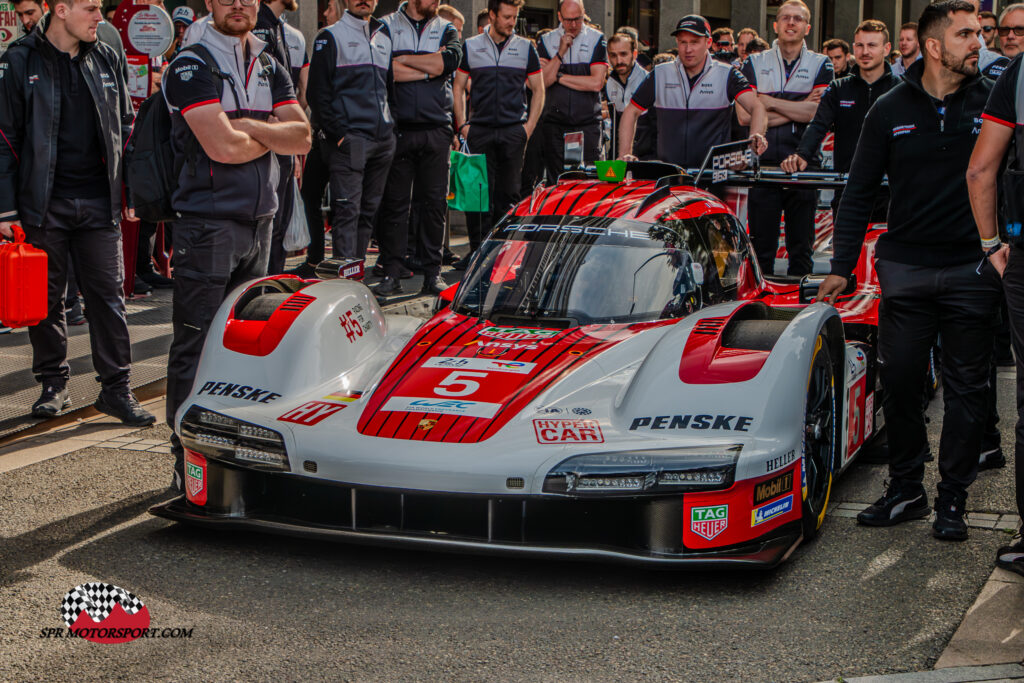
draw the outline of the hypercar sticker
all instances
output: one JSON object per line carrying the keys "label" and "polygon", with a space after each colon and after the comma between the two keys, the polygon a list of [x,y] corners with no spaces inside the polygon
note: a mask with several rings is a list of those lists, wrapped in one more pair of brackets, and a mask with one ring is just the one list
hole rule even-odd
{"label": "hypercar sticker", "polygon": [[727,529],[728,525],[728,510],[729,506],[727,504],[691,508],[691,530],[700,537],[711,540]]}
{"label": "hypercar sticker", "polygon": [[280,421],[288,422],[298,424],[305,426],[314,426],[332,415],[343,410],[346,406],[342,404],[331,403],[322,401],[311,401],[291,410],[277,418]]}
{"label": "hypercar sticker", "polygon": [[790,495],[782,499],[754,509],[752,513],[751,527],[756,526],[781,516],[793,510],[793,496]]}
{"label": "hypercar sticker", "polygon": [[604,439],[599,422],[592,419],[536,419],[532,421],[538,444],[591,443],[603,443]]}

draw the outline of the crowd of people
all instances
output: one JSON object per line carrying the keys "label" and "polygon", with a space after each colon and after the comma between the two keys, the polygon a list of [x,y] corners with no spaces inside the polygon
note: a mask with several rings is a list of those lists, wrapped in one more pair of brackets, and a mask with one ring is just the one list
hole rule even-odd
{"label": "crowd of people", "polygon": [[[1024,44],[1024,4],[1009,5],[998,17],[965,0],[942,0],[927,6],[918,22],[901,25],[895,52],[887,25],[872,19],[858,25],[851,42],[832,37],[818,54],[806,46],[812,14],[803,0],[787,0],[778,7],[771,46],[752,29],[713,28],[701,15],[683,16],[672,31],[676,49],[648,57],[630,26],[606,34],[588,19],[583,0],[560,0],[557,27],[527,38],[516,32],[523,0],[490,0],[469,37],[460,12],[435,0],[409,0],[388,16],[374,18],[377,0],[331,0],[312,48],[282,18],[297,0],[207,0],[208,14],[198,19],[185,7],[174,11],[176,33],[157,93],[170,112],[177,185],[172,200],[173,283],[153,272],[148,234],[140,251],[141,272],[160,286],[173,285],[173,337],[168,366],[167,415],[169,423],[191,389],[204,340],[222,300],[239,282],[285,269],[284,233],[291,219],[297,177],[312,239],[306,260],[291,272],[309,277],[326,252],[321,204],[327,194],[332,257],[363,260],[373,239],[379,246],[377,297],[398,295],[413,267],[425,275],[421,293],[437,295],[446,285],[440,267],[449,262],[446,196],[450,149],[486,155],[490,211],[467,216],[470,253],[453,264],[463,269],[492,226],[536,183],[553,183],[565,167],[569,139],[585,165],[603,158],[659,160],[688,168],[701,166],[711,145],[744,140],[763,163],[794,173],[819,166],[821,140],[834,133],[834,169],[850,175],[845,191],[835,193],[834,260],[818,296],[831,301],[846,288],[869,222],[887,220],[889,229],[879,242],[876,266],[881,287],[878,343],[891,457],[889,482],[882,497],[858,517],[863,525],[888,526],[934,513],[933,534],[941,539],[966,539],[966,491],[980,469],[1005,465],[995,424],[993,352],[1001,309],[1006,309],[1017,358],[1024,359],[1024,262],[1019,161],[1024,108],[1019,55]],[[43,389],[32,414],[54,416],[69,406],[65,292],[80,287],[92,329],[93,361],[102,387],[95,407],[133,426],[155,421],[132,396],[119,225],[124,209],[122,160],[134,120],[120,39],[103,18],[100,0],[22,0],[14,5],[27,33],[0,58],[0,236],[10,237],[15,221],[50,258],[48,318],[30,330],[34,372]],[[783,215],[790,277],[810,274],[816,194],[800,187],[751,188],[748,214],[751,240],[762,272],[772,274]],[[945,410],[938,460],[941,481],[933,507],[921,483],[929,455],[923,410],[925,368],[935,339],[941,339]],[[1000,549],[1000,565],[1024,574],[1024,544]],[[1017,425],[1018,503],[1024,513],[1024,426]],[[174,488],[182,486],[183,448],[174,436]],[[1024,370],[1018,362],[1018,408],[1024,410]]]}

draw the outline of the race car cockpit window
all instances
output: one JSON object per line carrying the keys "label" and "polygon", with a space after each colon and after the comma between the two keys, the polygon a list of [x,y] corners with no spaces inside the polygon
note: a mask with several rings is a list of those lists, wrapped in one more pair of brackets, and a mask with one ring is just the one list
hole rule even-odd
{"label": "race car cockpit window", "polygon": [[[457,313],[490,319],[505,318],[519,322],[563,326],[647,321],[682,317],[708,304],[726,300],[735,290],[736,255],[730,254],[730,238],[717,227],[689,219],[651,224],[632,220],[534,216],[506,218],[481,247],[452,305]],[[710,244],[705,233],[712,229],[716,232]]]}

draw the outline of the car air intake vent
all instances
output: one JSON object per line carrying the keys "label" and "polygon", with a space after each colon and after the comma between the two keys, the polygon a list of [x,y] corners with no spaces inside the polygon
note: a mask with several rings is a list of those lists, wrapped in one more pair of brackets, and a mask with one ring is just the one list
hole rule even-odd
{"label": "car air intake vent", "polygon": [[280,306],[279,310],[297,312],[302,310],[316,299],[312,296],[296,293],[290,297]]}
{"label": "car air intake vent", "polygon": [[317,472],[317,462],[310,460],[306,460],[303,464],[303,468],[306,472],[315,473]]}
{"label": "car air intake vent", "polygon": [[524,479],[519,477],[511,477],[506,479],[506,487],[510,489],[523,489],[525,485]]}
{"label": "car air intake vent", "polygon": [[704,318],[696,323],[693,332],[694,334],[713,335],[717,335],[726,322],[727,318],[723,317]]}

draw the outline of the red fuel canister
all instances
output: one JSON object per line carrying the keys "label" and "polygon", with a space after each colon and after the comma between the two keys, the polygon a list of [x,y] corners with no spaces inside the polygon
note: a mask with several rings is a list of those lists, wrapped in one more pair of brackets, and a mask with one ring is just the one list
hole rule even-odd
{"label": "red fuel canister", "polygon": [[47,317],[48,265],[46,252],[25,243],[25,234],[19,225],[13,225],[14,243],[0,243],[0,325],[11,327],[20,327],[36,325]]}

